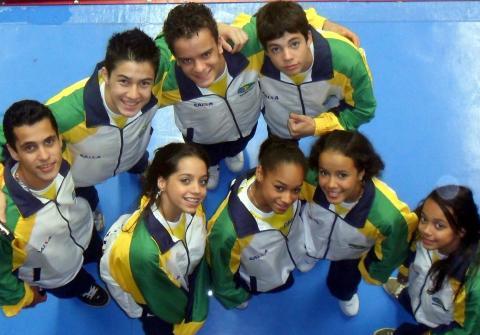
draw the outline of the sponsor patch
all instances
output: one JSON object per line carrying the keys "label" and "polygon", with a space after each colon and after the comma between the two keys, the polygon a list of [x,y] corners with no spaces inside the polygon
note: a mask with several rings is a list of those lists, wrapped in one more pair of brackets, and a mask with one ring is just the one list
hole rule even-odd
{"label": "sponsor patch", "polygon": [[197,108],[208,108],[213,106],[213,102],[200,103],[198,102],[196,103],[194,103],[194,107]]}
{"label": "sponsor patch", "polygon": [[39,252],[40,251],[42,254],[43,252],[49,243],[52,238],[52,236],[49,236],[45,242],[44,240],[44,242],[40,248]]}
{"label": "sponsor patch", "polygon": [[96,159],[100,159],[102,157],[99,155],[92,155],[80,154],[80,158],[81,157],[85,159],[92,159],[92,160]]}
{"label": "sponsor patch", "polygon": [[268,249],[264,249],[266,250],[262,253],[261,251],[259,254],[249,257],[249,260],[253,261],[262,258],[268,253]]}
{"label": "sponsor patch", "polygon": [[278,101],[279,99],[278,95],[268,95],[264,93],[263,94],[265,98],[265,99],[274,101]]}
{"label": "sponsor patch", "polygon": [[241,96],[242,96],[248,92],[253,89],[253,88],[256,83],[257,82],[251,82],[246,84],[245,84],[238,89],[237,93]]}

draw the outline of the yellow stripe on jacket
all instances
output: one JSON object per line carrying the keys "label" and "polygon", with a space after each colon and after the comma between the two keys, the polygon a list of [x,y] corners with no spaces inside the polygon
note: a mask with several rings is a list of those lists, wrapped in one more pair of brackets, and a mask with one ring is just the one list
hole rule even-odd
{"label": "yellow stripe on jacket", "polygon": [[130,247],[133,235],[134,229],[140,217],[141,212],[137,210],[129,219],[126,223],[114,244],[111,250],[109,262],[109,267],[112,277],[124,291],[129,292],[138,304],[146,304],[145,300],[134,280],[130,265],[130,259],[129,255],[130,251]]}

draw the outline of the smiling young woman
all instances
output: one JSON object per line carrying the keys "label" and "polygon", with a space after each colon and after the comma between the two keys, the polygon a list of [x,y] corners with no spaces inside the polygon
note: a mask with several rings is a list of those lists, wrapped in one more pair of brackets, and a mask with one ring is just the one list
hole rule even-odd
{"label": "smiling young woman", "polygon": [[336,130],[322,136],[313,146],[310,157],[310,166],[316,173],[310,173],[310,183],[316,187],[312,198],[301,214],[306,226],[306,244],[308,255],[313,263],[321,259],[329,259],[331,263],[327,279],[327,285],[331,293],[338,299],[342,311],[348,316],[357,315],[359,308],[359,299],[356,292],[362,276],[369,283],[378,285],[387,281],[391,272],[399,266],[407,252],[409,240],[417,222],[417,218],[389,187],[377,178],[384,166],[383,162],[367,138],[358,132]]}
{"label": "smiling young woman", "polygon": [[396,329],[386,328],[378,330],[374,335],[412,335],[429,333],[454,334],[476,334],[480,328],[480,283],[479,262],[480,220],[477,207],[474,201],[472,191],[467,187],[456,185],[446,185],[435,189],[421,203],[418,209],[420,218],[418,228],[416,241],[413,245],[413,249],[404,265],[409,268],[408,287],[399,293],[398,300],[414,317],[419,324],[404,323]]}
{"label": "smiling young woman", "polygon": [[292,272],[305,257],[303,225],[299,215],[301,206],[299,198],[306,170],[306,159],[296,143],[288,140],[269,138],[261,146],[259,154],[259,165],[253,170],[233,181],[228,195],[209,222],[208,255],[212,272],[212,281],[213,293],[226,308],[241,308],[246,306],[252,294],[275,292],[288,288],[293,284]]}
{"label": "smiling young woman", "polygon": [[131,215],[122,216],[110,229],[105,238],[105,248],[100,267],[103,280],[107,283],[109,290],[120,306],[130,317],[140,318],[145,334],[183,334],[188,330],[187,334],[194,334],[201,328],[208,312],[207,280],[208,272],[204,258],[206,239],[206,225],[205,216],[201,205],[206,195],[208,159],[205,152],[195,145],[182,143],[171,143],[155,151],[155,156],[147,172],[140,209]]}

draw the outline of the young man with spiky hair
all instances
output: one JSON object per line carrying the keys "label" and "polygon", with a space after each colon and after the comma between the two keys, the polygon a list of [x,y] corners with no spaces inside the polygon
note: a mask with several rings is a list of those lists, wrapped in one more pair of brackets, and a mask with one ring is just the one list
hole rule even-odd
{"label": "young man with spiky hair", "polygon": [[73,180],[69,162],[62,158],[62,141],[59,136],[57,124],[50,110],[39,102],[28,100],[24,100],[13,104],[4,115],[3,126],[7,143],[6,146],[11,157],[6,159],[3,177],[5,183],[2,190],[7,200],[7,222],[0,222],[0,303],[6,316],[13,316],[19,313],[22,308],[31,307],[46,300],[46,291],[60,298],[76,297],[87,304],[94,306],[104,306],[109,300],[107,292],[96,283],[94,279],[83,267],[84,262],[100,261],[102,243],[93,227],[93,219],[92,212],[86,200],[75,196]]}

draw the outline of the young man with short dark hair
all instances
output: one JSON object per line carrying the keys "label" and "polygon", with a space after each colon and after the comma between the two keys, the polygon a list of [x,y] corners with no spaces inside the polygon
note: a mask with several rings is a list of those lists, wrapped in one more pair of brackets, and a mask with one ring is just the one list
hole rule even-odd
{"label": "young man with short dark hair", "polygon": [[24,100],[13,104],[4,115],[3,126],[7,142],[6,146],[11,158],[6,158],[3,173],[4,185],[2,190],[7,200],[7,221],[0,224],[0,303],[6,316],[13,316],[19,313],[22,308],[31,307],[46,300],[46,291],[60,298],[76,297],[87,304],[94,306],[104,306],[109,300],[107,292],[96,283],[94,279],[83,267],[84,262],[100,261],[102,243],[93,227],[93,219],[92,212],[86,200],[75,196],[73,180],[69,162],[62,157],[62,141],[59,136],[57,124],[50,110],[39,102],[28,100]]}
{"label": "young man with short dark hair", "polygon": [[156,39],[157,46],[168,44],[169,48],[176,59],[173,63],[164,81],[161,105],[174,104],[175,121],[185,140],[201,145],[208,153],[211,165],[209,169],[209,190],[217,187],[219,176],[219,162],[224,159],[228,168],[234,173],[242,170],[244,163],[243,151],[249,141],[254,135],[261,108],[261,97],[257,82],[258,76],[261,47],[258,43],[249,41],[239,53],[230,53],[223,50],[216,23],[210,10],[207,6],[197,3],[186,3],[175,7],[169,13],[164,23],[163,34]]}
{"label": "young man with short dark hair", "polygon": [[265,50],[265,60],[261,71],[260,84],[264,98],[265,108],[264,115],[270,134],[284,138],[299,138],[311,135],[320,135],[336,129],[354,130],[373,118],[376,105],[373,91],[371,74],[365,59],[364,52],[344,37],[328,31],[315,30],[309,23],[304,10],[299,4],[291,1],[274,1],[263,6],[247,25],[251,26],[256,24],[258,38]]}

